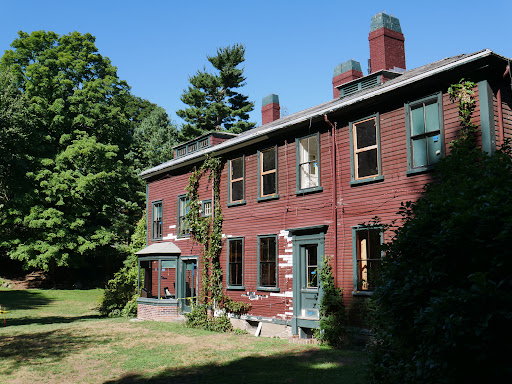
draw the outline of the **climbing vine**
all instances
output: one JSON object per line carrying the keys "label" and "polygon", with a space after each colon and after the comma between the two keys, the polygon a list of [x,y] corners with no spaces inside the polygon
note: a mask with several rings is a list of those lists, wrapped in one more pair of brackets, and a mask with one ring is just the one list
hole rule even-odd
{"label": "climbing vine", "polygon": [[473,88],[477,85],[473,82],[461,79],[460,82],[452,85],[448,88],[448,92],[451,102],[458,102],[459,120],[461,121],[462,133],[465,137],[473,136],[476,131],[477,127],[471,120],[474,111],[476,107]]}
{"label": "climbing vine", "polygon": [[[234,301],[225,294],[222,283],[223,272],[219,261],[222,248],[222,232],[223,218],[220,200],[220,180],[223,164],[220,158],[211,157],[207,155],[205,161],[199,168],[195,168],[190,176],[187,188],[187,196],[189,200],[188,211],[185,218],[188,224],[191,234],[195,240],[203,246],[201,262],[203,267],[201,278],[202,285],[199,302],[207,307],[223,309],[228,312],[239,314],[248,312],[250,304]],[[208,217],[201,216],[201,204],[198,191],[201,178],[207,174],[213,190],[212,215]]]}

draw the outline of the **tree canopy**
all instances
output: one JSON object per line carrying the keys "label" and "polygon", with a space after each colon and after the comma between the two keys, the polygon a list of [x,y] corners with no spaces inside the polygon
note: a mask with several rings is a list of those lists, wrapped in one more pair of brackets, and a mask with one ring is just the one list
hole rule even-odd
{"label": "tree canopy", "polygon": [[249,101],[248,97],[238,92],[237,89],[244,86],[246,79],[243,75],[243,69],[238,66],[245,61],[245,49],[243,45],[236,44],[228,47],[218,48],[216,56],[206,56],[216,73],[207,72],[206,68],[189,78],[191,84],[181,97],[182,102],[188,105],[186,109],[178,110],[177,114],[186,121],[180,132],[180,138],[186,141],[211,130],[223,130],[235,133],[243,132],[254,127],[256,123],[248,122],[249,114],[254,108],[254,103]]}
{"label": "tree canopy", "polygon": [[112,253],[116,243],[127,241],[142,205],[138,181],[131,165],[126,159],[132,140],[132,119],[128,106],[131,99],[127,83],[119,79],[110,60],[98,53],[93,35],[75,32],[61,36],[53,32],[37,31],[30,34],[21,32],[0,60],[0,79],[10,85],[2,90],[0,119],[10,119],[6,124],[1,120],[0,147],[10,145],[15,151],[0,169],[2,180],[0,202],[0,243],[12,258],[21,260],[28,266],[48,270],[58,266],[78,266],[86,259]]}

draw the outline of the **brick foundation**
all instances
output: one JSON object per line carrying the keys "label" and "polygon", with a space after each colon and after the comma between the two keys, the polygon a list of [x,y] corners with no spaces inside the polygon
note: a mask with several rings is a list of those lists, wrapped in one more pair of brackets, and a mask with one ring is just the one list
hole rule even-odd
{"label": "brick foundation", "polygon": [[165,321],[175,321],[182,318],[183,316],[179,314],[177,306],[173,306],[155,305],[143,303],[138,303],[137,318],[142,320]]}

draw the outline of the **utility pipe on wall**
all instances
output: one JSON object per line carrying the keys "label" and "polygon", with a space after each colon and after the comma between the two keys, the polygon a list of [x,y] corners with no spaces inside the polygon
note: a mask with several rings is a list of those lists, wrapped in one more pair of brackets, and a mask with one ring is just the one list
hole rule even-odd
{"label": "utility pipe on wall", "polygon": [[329,121],[327,114],[325,114],[324,117],[325,122],[330,125],[331,129],[331,138],[332,142],[331,159],[332,168],[331,170],[332,200],[332,219],[334,226],[334,241],[335,245],[334,250],[334,279],[336,285],[338,282],[337,275],[338,277],[337,268],[338,270],[337,253],[338,242],[337,215],[337,194],[336,171],[336,127],[337,123],[335,122],[334,124]]}
{"label": "utility pipe on wall", "polygon": [[[500,144],[503,145],[504,141],[504,124],[503,119],[502,104],[501,87],[501,83],[500,85],[497,92],[498,115],[499,132],[499,136]],[[506,68],[504,73],[502,77],[504,79],[510,72],[510,63]]]}

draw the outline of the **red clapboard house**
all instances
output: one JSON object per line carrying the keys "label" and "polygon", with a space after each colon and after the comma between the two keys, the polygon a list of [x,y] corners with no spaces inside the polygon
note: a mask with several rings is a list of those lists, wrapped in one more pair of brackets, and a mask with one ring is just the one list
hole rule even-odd
{"label": "red clapboard house", "polygon": [[[238,135],[221,132],[212,132],[177,146],[174,160],[144,171],[141,175],[147,184],[148,247],[139,252],[139,265],[145,276],[145,283],[138,301],[138,318],[168,320],[190,310],[190,300],[198,294],[202,267],[200,262],[201,246],[190,238],[183,218],[187,210],[186,186],[192,169],[201,165],[207,154],[223,159],[220,202],[224,216],[222,261],[224,290],[233,300],[251,303],[251,312],[232,320],[235,326],[249,329],[256,326],[261,334],[285,336],[291,334],[307,337],[318,324],[319,303],[322,293],[316,275],[324,256],[328,256],[334,268],[335,282],[343,291],[347,304],[371,295],[374,288],[373,273],[381,258],[379,246],[389,235],[359,225],[377,216],[386,224],[395,219],[401,202],[417,199],[426,183],[432,180],[432,165],[449,152],[449,143],[458,136],[459,124],[457,105],[448,100],[447,88],[462,78],[474,81],[477,106],[473,119],[481,128],[480,142],[484,151],[492,152],[507,138],[512,137],[512,100],[508,59],[488,50],[446,58],[415,69],[406,70],[403,35],[397,18],[380,13],[372,18],[370,36],[370,74],[363,76],[360,63],[350,60],[335,67],[333,81],[333,100],[280,119],[278,95],[269,95],[263,99],[262,126]],[[199,191],[204,216],[212,213],[212,187],[206,178],[202,178]]]}

